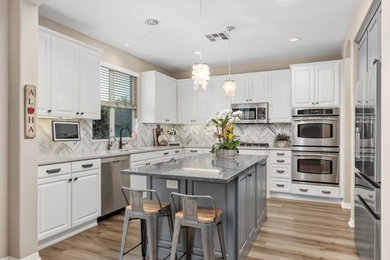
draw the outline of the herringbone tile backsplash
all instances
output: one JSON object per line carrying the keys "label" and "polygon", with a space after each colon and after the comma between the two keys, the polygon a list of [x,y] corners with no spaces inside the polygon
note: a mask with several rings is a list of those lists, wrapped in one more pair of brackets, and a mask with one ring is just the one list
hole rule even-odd
{"label": "herringbone tile backsplash", "polygon": [[[50,155],[55,154],[64,155],[72,153],[86,153],[94,151],[103,150],[107,149],[107,140],[92,140],[92,120],[80,120],[81,141],[53,142],[52,139],[51,119],[46,119],[40,118],[38,122],[38,134],[39,150],[41,155]],[[284,132],[291,136],[291,124],[272,124],[268,125],[256,124],[251,125],[247,124],[239,124],[236,128],[236,134],[240,136],[242,142],[261,142],[273,144],[275,133],[280,132]],[[168,125],[160,124],[164,128],[175,128],[179,132],[176,140],[183,143],[186,138],[191,137],[190,146],[211,146],[215,141],[213,133],[207,130],[205,125]],[[157,124],[135,124],[134,129],[137,134],[137,139],[130,141],[126,148],[137,147],[153,146],[153,129]],[[115,142],[114,150],[118,147],[118,142]]]}

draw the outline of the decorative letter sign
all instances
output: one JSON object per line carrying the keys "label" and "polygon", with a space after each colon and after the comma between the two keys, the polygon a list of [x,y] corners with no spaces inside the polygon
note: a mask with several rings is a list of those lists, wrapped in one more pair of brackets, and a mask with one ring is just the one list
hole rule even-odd
{"label": "decorative letter sign", "polygon": [[31,139],[36,137],[36,86],[30,85],[25,85],[25,138],[27,139]]}

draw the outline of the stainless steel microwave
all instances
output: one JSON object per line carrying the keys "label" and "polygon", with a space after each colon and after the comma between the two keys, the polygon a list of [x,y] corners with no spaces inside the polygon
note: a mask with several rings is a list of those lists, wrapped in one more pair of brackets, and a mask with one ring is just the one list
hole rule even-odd
{"label": "stainless steel microwave", "polygon": [[268,103],[255,103],[251,104],[245,103],[241,103],[243,104],[232,104],[231,108],[233,112],[240,111],[242,112],[241,121],[241,123],[268,123]]}
{"label": "stainless steel microwave", "polygon": [[61,121],[52,121],[52,131],[53,141],[79,141],[80,139],[80,126],[79,122]]}

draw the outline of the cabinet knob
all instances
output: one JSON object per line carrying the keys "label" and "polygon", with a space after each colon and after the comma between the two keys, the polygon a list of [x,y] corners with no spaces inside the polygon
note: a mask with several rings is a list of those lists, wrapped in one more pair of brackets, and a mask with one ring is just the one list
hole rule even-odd
{"label": "cabinet knob", "polygon": [[313,105],[316,103],[312,102]]}
{"label": "cabinet knob", "polygon": [[81,115],[84,115],[84,112],[81,112]]}
{"label": "cabinet knob", "polygon": [[316,104],[319,104],[319,102],[316,102]]}
{"label": "cabinet knob", "polygon": [[75,182],[79,179],[78,178],[79,177],[74,178],[74,182]]}
{"label": "cabinet knob", "polygon": [[50,109],[49,108],[48,113],[51,113],[52,111],[52,109]]}
{"label": "cabinet knob", "polygon": [[76,111],[76,115],[79,115],[81,113],[77,112]]}

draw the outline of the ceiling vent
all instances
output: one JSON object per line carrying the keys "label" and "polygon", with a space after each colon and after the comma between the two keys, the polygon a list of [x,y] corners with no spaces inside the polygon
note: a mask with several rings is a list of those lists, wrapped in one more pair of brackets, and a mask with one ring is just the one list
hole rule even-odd
{"label": "ceiling vent", "polygon": [[221,32],[217,33],[214,33],[205,35],[206,37],[207,38],[212,42],[220,41],[225,40],[229,40],[230,37],[229,36],[226,32]]}

